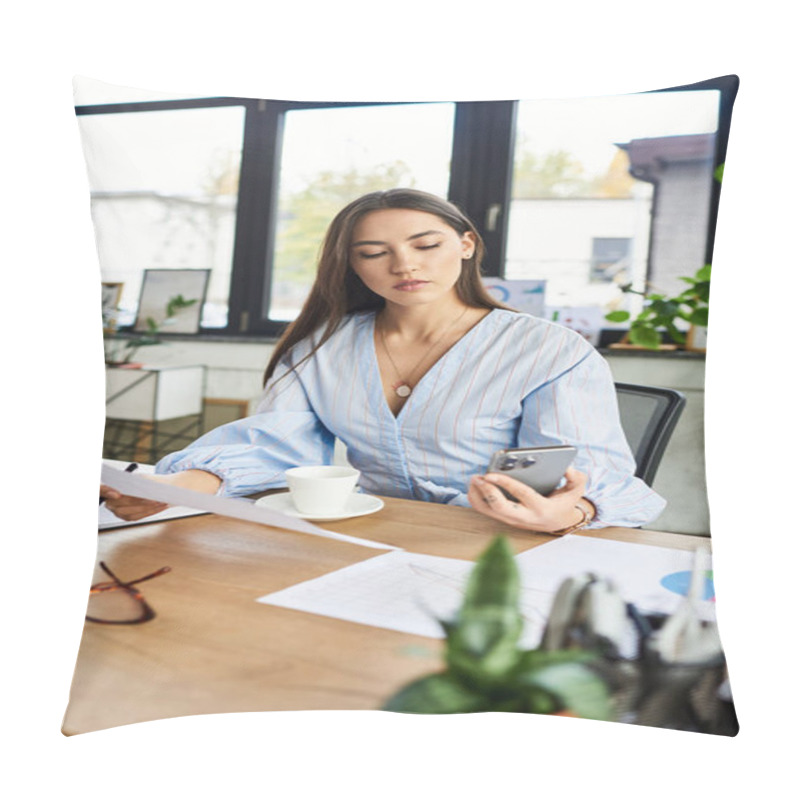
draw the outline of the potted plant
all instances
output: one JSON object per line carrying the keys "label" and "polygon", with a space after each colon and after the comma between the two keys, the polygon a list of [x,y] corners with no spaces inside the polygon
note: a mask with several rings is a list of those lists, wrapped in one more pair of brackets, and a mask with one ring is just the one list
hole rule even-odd
{"label": "potted plant", "polygon": [[165,307],[165,317],[163,323],[159,324],[153,317],[147,317],[146,322],[147,330],[141,335],[130,337],[120,337],[115,327],[108,329],[104,328],[104,338],[106,345],[106,364],[114,366],[126,366],[130,368],[142,365],[132,363],[133,357],[140,347],[161,344],[162,340],[160,336],[163,327],[169,325],[180,309],[189,307],[197,303],[197,299],[187,299],[179,294],[170,298]]}
{"label": "potted plant", "polygon": [[384,705],[384,710],[430,714],[496,711],[565,715],[604,720],[612,719],[612,708],[606,683],[591,666],[598,656],[591,652],[576,650],[563,651],[527,650],[518,646],[524,619],[519,610],[520,580],[511,548],[504,538],[498,536],[480,557],[469,577],[462,606],[453,621],[440,621],[446,635],[445,669],[421,678],[405,686]]}
{"label": "potted plant", "polygon": [[[622,292],[640,295],[644,298],[645,306],[631,321],[629,330],[618,347],[632,346],[655,350],[668,346],[662,344],[663,334],[667,333],[675,344],[670,349],[682,346],[692,349],[705,349],[696,346],[696,329],[706,330],[708,323],[711,265],[707,264],[690,277],[680,277],[688,286],[683,292],[671,297],[658,292],[636,291],[630,283],[622,287]],[[605,319],[616,323],[628,321],[632,316],[629,311],[617,310],[606,314]]]}

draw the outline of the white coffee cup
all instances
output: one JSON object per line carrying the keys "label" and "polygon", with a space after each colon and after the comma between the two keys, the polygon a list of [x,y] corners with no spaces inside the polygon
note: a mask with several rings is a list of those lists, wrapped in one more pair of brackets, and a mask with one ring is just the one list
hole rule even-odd
{"label": "white coffee cup", "polygon": [[343,511],[356,485],[360,472],[352,467],[342,466],[305,466],[289,469],[285,473],[292,500],[297,510],[303,514],[334,514]]}

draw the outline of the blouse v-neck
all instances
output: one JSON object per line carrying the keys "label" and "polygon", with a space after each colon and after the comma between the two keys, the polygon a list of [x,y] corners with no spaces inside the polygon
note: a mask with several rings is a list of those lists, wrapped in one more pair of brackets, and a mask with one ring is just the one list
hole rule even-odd
{"label": "blouse v-neck", "polygon": [[385,395],[375,341],[375,328],[377,312],[372,313],[369,322],[365,327],[365,331],[369,338],[373,377],[376,378],[377,387],[382,403],[380,407],[395,423],[399,424],[404,416],[407,408],[414,404],[416,398],[425,393],[434,373],[441,372],[456,354],[465,347],[467,342],[475,333],[492,315],[494,310],[490,309],[488,313],[479,320],[459,339],[443,353],[436,360],[417,381],[411,393],[397,413],[393,412]]}

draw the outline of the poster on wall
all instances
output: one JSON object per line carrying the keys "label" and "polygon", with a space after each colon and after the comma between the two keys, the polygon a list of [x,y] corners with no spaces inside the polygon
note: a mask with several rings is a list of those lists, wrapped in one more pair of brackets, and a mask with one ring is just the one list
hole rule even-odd
{"label": "poster on wall", "polygon": [[493,298],[519,311],[539,317],[543,316],[545,309],[544,303],[546,280],[504,280],[497,278],[485,278],[484,285]]}

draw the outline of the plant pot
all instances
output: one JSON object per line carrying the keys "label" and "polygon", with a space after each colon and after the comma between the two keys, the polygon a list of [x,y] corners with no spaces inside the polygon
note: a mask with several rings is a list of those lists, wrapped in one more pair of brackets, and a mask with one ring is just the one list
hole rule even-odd
{"label": "plant pot", "polygon": [[658,348],[654,348],[646,347],[642,345],[634,344],[629,341],[629,334],[627,331],[619,342],[615,342],[608,345],[609,349],[628,350],[645,352],[674,351],[680,348],[675,343],[659,344]]}
{"label": "plant pot", "polygon": [[692,325],[687,333],[686,344],[686,350],[694,352],[706,353],[707,332],[707,328],[694,325]]}
{"label": "plant pot", "polygon": [[617,342],[609,345],[609,349],[614,349],[629,350],[647,352],[670,351],[674,351],[679,349],[678,345],[674,344],[660,344],[656,349],[633,344],[625,342]]}

